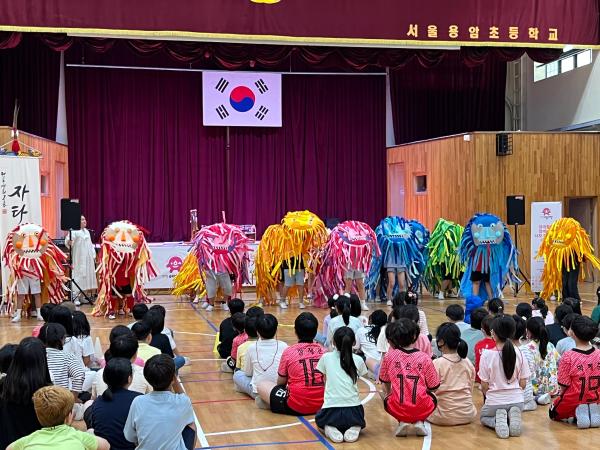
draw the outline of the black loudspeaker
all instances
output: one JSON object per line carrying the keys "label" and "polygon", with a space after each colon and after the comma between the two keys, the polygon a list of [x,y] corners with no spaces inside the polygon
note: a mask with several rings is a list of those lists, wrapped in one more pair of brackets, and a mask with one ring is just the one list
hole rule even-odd
{"label": "black loudspeaker", "polygon": [[512,135],[505,133],[496,134],[496,156],[506,156],[512,154]]}
{"label": "black loudspeaker", "polygon": [[525,196],[507,196],[506,200],[507,210],[507,225],[525,225]]}
{"label": "black loudspeaker", "polygon": [[61,230],[65,231],[72,230],[81,230],[81,206],[77,200],[69,199],[61,199]]}

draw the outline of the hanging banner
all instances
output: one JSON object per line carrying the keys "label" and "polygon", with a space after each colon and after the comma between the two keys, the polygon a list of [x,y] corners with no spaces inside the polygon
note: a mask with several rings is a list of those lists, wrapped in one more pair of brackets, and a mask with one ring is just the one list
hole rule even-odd
{"label": "hanging banner", "polygon": [[535,257],[548,229],[549,229],[553,222],[562,217],[562,202],[531,202],[531,229],[530,262],[531,272],[530,276],[531,288],[533,292],[541,292],[543,288],[541,280],[544,267],[544,262],[543,258],[537,260]]}
{"label": "hanging banner", "polygon": [[281,101],[281,74],[254,72],[225,72],[207,71],[202,73],[202,81],[203,125],[208,126],[240,126],[263,127],[282,127]]}
{"label": "hanging banner", "polygon": [[[41,200],[39,159],[31,157],[0,156],[0,257],[2,254],[7,234],[20,224],[29,223],[42,224]],[[2,282],[3,296],[6,292],[8,277],[8,272],[2,259]]]}

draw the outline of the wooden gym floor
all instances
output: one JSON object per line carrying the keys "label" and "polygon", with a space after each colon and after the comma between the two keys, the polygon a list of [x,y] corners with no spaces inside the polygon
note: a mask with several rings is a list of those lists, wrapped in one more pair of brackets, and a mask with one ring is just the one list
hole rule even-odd
{"label": "wooden gym floor", "polygon": [[[359,381],[368,424],[357,443],[332,445],[316,429],[313,415],[299,418],[273,414],[268,411],[257,409],[249,398],[234,391],[230,374],[220,373],[221,360],[213,352],[214,338],[220,322],[228,315],[220,310],[207,313],[194,307],[186,300],[167,295],[157,295],[154,302],[164,305],[167,311],[167,325],[174,330],[178,347],[182,354],[191,358],[192,364],[180,370],[181,380],[194,405],[198,433],[197,448],[208,449],[259,447],[290,449],[301,447],[305,450],[328,448],[365,449],[379,450],[395,448],[414,449],[474,450],[483,448],[506,449],[556,448],[560,446],[585,449],[597,445],[600,433],[597,429],[579,430],[573,426],[549,421],[546,406],[540,406],[536,411],[524,413],[522,437],[505,440],[497,439],[493,430],[484,428],[477,420],[473,424],[457,427],[445,427],[431,426],[432,434],[425,438],[394,438],[395,421],[385,413],[375,384],[369,380]],[[427,315],[430,332],[434,334],[437,326],[445,320],[444,311],[446,306],[458,300],[452,298],[441,302],[426,294],[420,304]],[[7,318],[2,318],[3,325],[0,331],[0,344],[17,343],[22,338],[28,336],[37,322],[24,320],[19,324],[10,324]],[[266,307],[266,311],[276,315],[280,323],[278,338],[292,344],[295,340],[292,324],[299,311],[296,305],[284,311],[276,307]],[[104,350],[107,344],[109,330],[117,324],[128,324],[132,318],[119,318],[114,321],[89,316],[90,306],[81,306],[92,324],[92,337],[100,337]],[[582,283],[584,313],[589,314],[595,303],[595,284]],[[522,292],[517,299],[507,293],[507,311],[511,313],[518,302],[530,300],[531,296]],[[477,387],[474,392],[476,407],[481,407],[482,397]],[[322,320],[326,310],[306,308]],[[244,298],[248,306],[253,300],[254,293],[245,293]],[[389,310],[384,304],[370,304],[371,310],[378,308]]]}

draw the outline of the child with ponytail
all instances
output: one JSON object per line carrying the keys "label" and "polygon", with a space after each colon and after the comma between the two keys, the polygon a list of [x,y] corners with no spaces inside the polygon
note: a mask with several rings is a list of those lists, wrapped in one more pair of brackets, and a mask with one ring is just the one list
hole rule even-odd
{"label": "child with ponytail", "polygon": [[498,437],[505,439],[511,436],[521,436],[521,415],[524,405],[524,399],[523,390],[531,373],[526,359],[512,341],[516,331],[515,321],[512,317],[503,315],[495,317],[491,325],[491,334],[496,344],[495,348],[483,351],[478,375],[481,381],[482,392],[485,396],[485,401],[480,412],[480,419],[482,424],[495,430]]}
{"label": "child with ponytail", "polygon": [[333,337],[337,329],[346,326],[351,328],[355,334],[363,326],[361,321],[356,317],[351,315],[351,303],[349,294],[344,294],[337,297],[335,304],[338,315],[330,320],[327,331],[327,342],[331,351],[334,347]]}
{"label": "child with ponytail", "polygon": [[142,394],[128,390],[132,380],[132,366],[131,361],[125,358],[115,357],[108,361],[103,371],[102,378],[107,388],[96,400],[90,408],[91,414],[86,411],[85,417],[87,426],[94,429],[94,434],[107,440],[112,448],[127,449],[136,449],[135,445],[125,439],[123,431],[133,399]]}
{"label": "child with ponytail", "polygon": [[420,333],[417,321],[402,317],[386,326],[386,337],[389,343],[390,347],[381,364],[379,379],[383,385],[384,405],[385,411],[399,422],[394,435],[404,437],[408,435],[409,426],[413,425],[417,436],[426,436],[429,432],[424,422],[434,410],[436,405],[436,399],[432,392],[439,387],[439,378],[430,356],[417,349],[414,345]]}
{"label": "child with ponytail", "polygon": [[[528,343],[526,335],[526,319],[516,314],[512,316],[515,322],[516,330],[512,340],[515,347],[518,347],[528,364],[531,375],[535,372],[535,357],[533,353],[527,345]],[[531,383],[532,377],[527,380],[526,386],[524,389],[524,404],[523,411],[532,411],[537,409],[537,404],[534,398],[532,382]]]}
{"label": "child with ponytail", "polygon": [[531,302],[532,306],[532,317],[541,317],[546,325],[550,325],[554,323],[554,316],[549,310],[546,304],[545,300],[539,297],[535,297]]}
{"label": "child with ponytail", "polygon": [[531,380],[533,388],[533,393],[537,403],[544,405],[551,403],[551,396],[558,394],[558,362],[560,356],[554,345],[550,342],[544,321],[541,317],[533,317],[526,322],[526,333],[528,341],[526,345],[534,357],[534,364],[535,370],[532,374]]}
{"label": "child with ponytail", "polygon": [[475,376],[475,370],[473,365],[467,357],[468,351],[467,343],[461,339],[460,329],[455,323],[445,322],[438,327],[436,335],[436,344],[442,356],[434,360],[433,364],[440,379],[440,386],[436,391],[437,407],[427,420],[436,425],[459,425],[471,423],[477,415],[477,411],[473,403],[472,393]]}
{"label": "child with ponytail", "polygon": [[360,398],[357,382],[359,377],[367,374],[367,369],[361,357],[353,353],[353,347],[355,343],[355,334],[351,328],[344,326],[337,329],[333,335],[332,340],[334,347],[334,351],[325,354],[319,359],[317,370],[322,373],[325,380],[325,387],[324,402],[321,410],[317,412],[315,419],[317,426],[324,431],[325,435],[334,443],[349,442],[354,442],[358,439],[361,429],[365,427],[364,411]]}

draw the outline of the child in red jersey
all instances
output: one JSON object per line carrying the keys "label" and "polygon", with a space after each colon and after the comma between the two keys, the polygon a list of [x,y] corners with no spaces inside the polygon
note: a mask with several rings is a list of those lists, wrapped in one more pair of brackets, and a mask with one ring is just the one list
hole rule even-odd
{"label": "child in red jersey", "polygon": [[481,325],[481,329],[484,333],[485,337],[475,345],[474,349],[475,359],[475,382],[480,383],[481,381],[478,374],[480,365],[481,356],[484,350],[488,349],[492,349],[496,347],[496,343],[491,336],[491,323],[495,316],[489,315],[483,319]]}
{"label": "child in red jersey", "polygon": [[395,436],[407,436],[409,424],[414,424],[415,431],[418,436],[426,436],[429,432],[423,423],[435,409],[437,400],[431,392],[438,388],[440,383],[437,372],[429,356],[415,348],[414,344],[420,334],[416,321],[405,318],[401,318],[386,327],[386,337],[390,345],[390,349],[386,354],[381,365],[379,379],[383,383],[384,405],[385,410],[399,422],[398,426],[395,432]]}
{"label": "child in red jersey", "polygon": [[596,335],[598,329],[596,324],[589,318],[585,316],[577,316],[572,323],[568,335],[574,339],[577,347],[564,353],[559,361],[558,372],[558,380],[560,391],[560,395],[554,402],[549,411],[550,418],[556,420],[567,420],[575,417],[579,428],[595,428],[600,426],[600,350],[594,348],[590,342]]}
{"label": "child in red jersey", "polygon": [[294,324],[295,332],[298,338],[298,343],[285,349],[282,354],[278,370],[278,378],[276,384],[269,381],[262,381],[257,386],[258,394],[263,401],[270,406],[271,412],[298,416],[315,414],[323,405],[325,385],[322,374],[316,370],[318,362],[325,351],[324,347],[314,341],[318,328],[318,321],[312,313],[304,312],[297,317]]}

